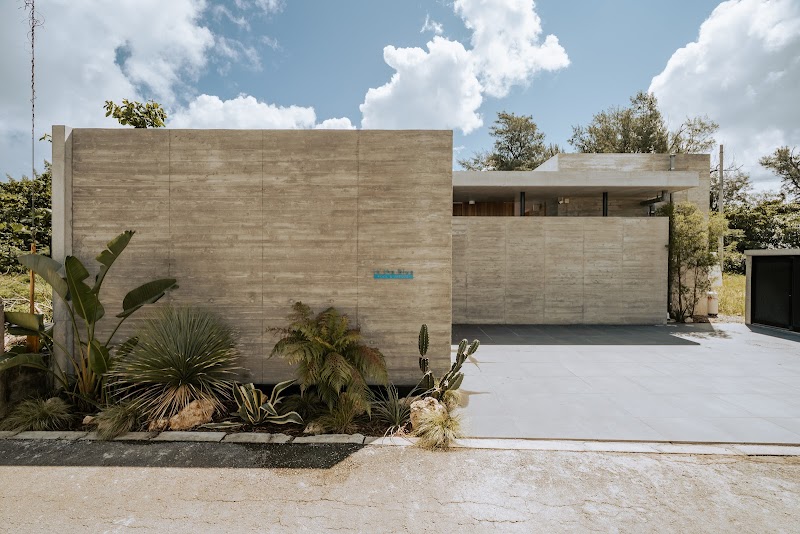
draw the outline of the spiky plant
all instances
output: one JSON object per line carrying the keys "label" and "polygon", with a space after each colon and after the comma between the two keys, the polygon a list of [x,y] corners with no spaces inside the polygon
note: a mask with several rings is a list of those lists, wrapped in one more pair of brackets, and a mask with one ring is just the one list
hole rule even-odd
{"label": "spiky plant", "polygon": [[417,445],[423,448],[432,450],[436,449],[447,450],[453,443],[457,439],[463,437],[463,433],[461,427],[461,419],[459,415],[451,413],[445,410],[438,410],[425,413],[420,415],[414,435],[418,437]]}
{"label": "spiky plant", "polygon": [[142,413],[135,403],[131,402],[124,402],[117,404],[112,404],[107,407],[95,417],[96,430],[98,437],[102,440],[110,440],[124,434],[132,431],[141,426],[142,420]]}
{"label": "spiky plant", "polygon": [[290,364],[296,364],[298,381],[303,394],[312,389],[330,413],[341,401],[343,393],[347,393],[347,402],[352,402],[359,413],[369,411],[367,379],[373,379],[384,385],[388,379],[384,357],[378,349],[365,345],[359,329],[350,327],[348,316],[331,307],[314,316],[309,306],[297,301],[289,318],[291,322],[286,329],[277,329],[282,335],[270,354],[286,358]]}
{"label": "spiky plant", "polygon": [[55,397],[47,399],[34,398],[22,401],[14,408],[9,413],[0,423],[0,429],[18,431],[48,431],[63,430],[69,427],[74,420],[70,405],[61,398]]}
{"label": "spiky plant", "polygon": [[113,385],[119,390],[121,399],[131,401],[143,414],[148,421],[171,417],[195,400],[208,400],[218,410],[222,408],[225,401],[230,401],[232,389],[237,371],[238,352],[235,345],[232,330],[221,322],[216,315],[199,309],[186,307],[179,308],[165,307],[152,314],[143,324],[136,334],[137,342],[114,365],[111,373]]}
{"label": "spiky plant", "polygon": [[410,401],[406,398],[400,398],[397,389],[393,384],[389,384],[385,393],[381,392],[373,393],[371,398],[372,410],[372,416],[378,422],[387,427],[386,434],[394,434],[406,426],[410,419]]}
{"label": "spiky plant", "polygon": [[269,397],[252,384],[234,385],[233,395],[237,405],[236,415],[245,422],[255,426],[263,423],[284,424],[303,424],[303,419],[296,411],[290,411],[280,414],[278,408],[282,401],[281,393],[293,384],[295,380],[289,380],[275,385]]}
{"label": "spiky plant", "polygon": [[322,426],[326,432],[345,434],[353,433],[356,429],[356,421],[358,417],[364,413],[362,400],[349,392],[342,392],[333,407],[315,421]]}
{"label": "spiky plant", "polygon": [[422,389],[422,397],[429,396],[441,401],[445,392],[458,390],[462,383],[464,376],[461,369],[466,359],[474,354],[480,346],[480,342],[476,339],[470,345],[465,338],[459,343],[455,362],[452,363],[450,370],[443,375],[440,380],[436,380],[429,366],[429,360],[426,356],[428,345],[428,330],[427,325],[423,323],[419,335],[419,368],[423,373],[423,377],[417,387]]}

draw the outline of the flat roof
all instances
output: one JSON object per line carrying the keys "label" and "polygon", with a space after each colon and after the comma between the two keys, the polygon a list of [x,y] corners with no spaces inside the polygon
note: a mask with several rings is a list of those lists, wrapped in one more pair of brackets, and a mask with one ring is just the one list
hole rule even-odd
{"label": "flat roof", "polygon": [[655,171],[577,170],[545,170],[541,167],[535,171],[453,171],[454,201],[484,200],[493,201],[504,200],[509,201],[517,197],[520,192],[525,192],[528,198],[568,196],[589,196],[600,195],[605,192],[618,197],[653,198],[665,191],[671,193],[699,186],[699,176],[697,171]]}
{"label": "flat roof", "polygon": [[752,250],[745,250],[744,254],[748,256],[789,256],[800,255],[800,249],[754,249]]}

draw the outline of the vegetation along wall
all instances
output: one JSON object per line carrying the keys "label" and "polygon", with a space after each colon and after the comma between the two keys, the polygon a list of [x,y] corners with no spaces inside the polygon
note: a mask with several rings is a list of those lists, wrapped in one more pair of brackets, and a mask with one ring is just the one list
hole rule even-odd
{"label": "vegetation along wall", "polygon": [[[180,285],[164,302],[210,308],[238,331],[246,371],[242,379],[270,384],[293,376],[284,360],[267,358],[277,337],[269,328],[284,326],[292,304],[300,299],[317,311],[335,305],[361,326],[368,342],[380,348],[386,356],[391,379],[400,384],[415,384],[420,377],[416,351],[418,327],[425,321],[430,327],[431,364],[440,370],[449,365],[451,320],[452,131],[320,131],[85,129],[55,127],[54,136],[54,256],[60,260],[71,252],[88,265],[109,240],[126,229],[137,230],[134,238],[106,280],[104,301],[115,311],[126,291],[152,278],[175,277]],[[124,339],[136,327],[133,320],[117,337]]]}
{"label": "vegetation along wall", "polygon": [[455,323],[538,324],[659,324],[667,322],[667,289],[668,221],[667,217],[635,218],[611,217],[453,217],[453,319]]}

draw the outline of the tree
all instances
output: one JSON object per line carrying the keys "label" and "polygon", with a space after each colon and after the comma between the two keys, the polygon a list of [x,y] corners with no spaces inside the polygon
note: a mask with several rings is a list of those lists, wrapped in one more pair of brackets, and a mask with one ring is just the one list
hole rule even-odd
{"label": "tree", "polygon": [[533,170],[554,155],[563,152],[559,146],[553,144],[545,145],[545,134],[539,130],[532,117],[524,115],[519,116],[513,113],[499,112],[498,117],[490,130],[490,134],[495,140],[492,152],[478,152],[470,158],[457,161],[465,170],[479,170],[518,171]]}
{"label": "tree", "polygon": [[106,112],[106,117],[112,116],[122,125],[129,125],[135,128],[153,128],[164,127],[167,114],[160,104],[150,100],[143,104],[139,102],[123,99],[122,105],[118,105],[112,101],[106,101],[104,105]]}
{"label": "tree", "polygon": [[37,173],[33,179],[23,176],[19,181],[7,175],[7,182],[0,182],[0,272],[24,272],[24,268],[17,262],[18,255],[29,253],[34,235],[40,254],[50,255],[51,240],[51,164],[45,161],[45,170],[42,174]]}
{"label": "tree", "polygon": [[782,190],[789,195],[793,195],[800,199],[800,152],[798,152],[796,147],[790,149],[787,145],[776,149],[772,154],[760,158],[759,163],[763,166],[773,171],[773,173],[780,177],[782,181]]}
{"label": "tree", "polygon": [[[749,174],[743,172],[741,166],[732,166],[725,169],[724,176],[724,202],[726,213],[729,206],[747,204],[751,199],[752,186]],[[712,169],[710,177],[710,208],[714,211],[719,211],[718,202],[719,198],[719,172],[718,167]]]}
{"label": "tree", "polygon": [[573,134],[568,142],[579,152],[600,153],[707,153],[712,151],[716,144],[714,136],[720,126],[707,116],[697,117],[687,117],[675,130],[670,132],[659,109],[657,98],[653,94],[640,91],[630,99],[630,107],[612,107],[595,115],[588,126],[573,126]]}

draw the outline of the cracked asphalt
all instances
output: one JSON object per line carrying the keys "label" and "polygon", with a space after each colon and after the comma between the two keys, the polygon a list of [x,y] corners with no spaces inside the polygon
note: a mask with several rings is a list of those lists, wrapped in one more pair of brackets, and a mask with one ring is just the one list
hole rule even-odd
{"label": "cracked asphalt", "polygon": [[[6,460],[0,468],[0,532],[332,532],[584,532],[796,532],[800,511],[800,457],[752,457],[460,449],[445,453],[424,451],[411,447],[366,447],[346,450],[324,468],[253,468],[245,461],[233,467],[158,467],[159,463],[119,465],[119,461],[61,465],[36,465],[35,458],[18,465]],[[253,454],[253,448],[231,448],[231,454]],[[42,459],[53,453],[38,451]]]}

